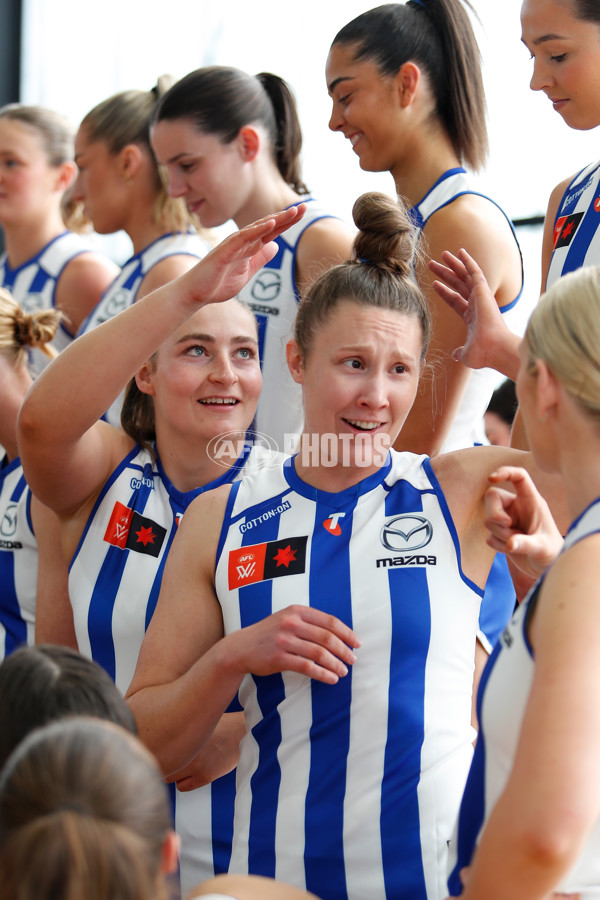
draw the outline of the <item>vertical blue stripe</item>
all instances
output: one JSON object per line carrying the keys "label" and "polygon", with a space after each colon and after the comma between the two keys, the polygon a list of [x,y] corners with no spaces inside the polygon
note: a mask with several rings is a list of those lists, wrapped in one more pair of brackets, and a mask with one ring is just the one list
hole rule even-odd
{"label": "vertical blue stripe", "polygon": [[[265,677],[254,677],[258,704],[264,718],[251,730],[258,747],[258,767],[250,781],[252,798],[250,815],[248,860],[249,872],[270,877],[275,877],[275,835],[281,772],[277,757],[282,735],[278,707],[285,698],[283,679],[280,673]],[[239,588],[241,627],[253,624],[269,616],[272,611],[272,581],[265,581]],[[242,547],[277,539],[280,516],[267,520],[244,534]]]}
{"label": "vertical blue stripe", "polygon": [[459,896],[462,892],[462,885],[459,874],[461,869],[470,865],[480,830],[483,824],[485,813],[485,781],[486,759],[485,736],[481,727],[483,698],[489,678],[502,647],[502,642],[498,641],[486,664],[480,680],[477,699],[477,714],[480,727],[474,754],[461,803],[458,822],[457,851],[457,862],[448,879],[449,892],[451,896]]}
{"label": "vertical blue stripe", "polygon": [[594,203],[590,203],[578,227],[574,237],[568,249],[565,261],[562,268],[561,275],[574,271],[583,266],[591,242],[597,230],[600,223],[600,214],[594,209]]}
{"label": "vertical blue stripe", "polygon": [[215,875],[228,872],[232,846],[234,810],[236,782],[236,774],[235,769],[229,773],[213,781],[210,786],[211,794],[211,831],[213,839],[213,864]]}
{"label": "vertical blue stripe", "polygon": [[2,589],[1,623],[5,630],[5,636],[4,657],[8,655],[27,640],[27,626],[22,616],[15,585],[15,554],[14,550],[0,551],[0,582]]}
{"label": "vertical blue stripe", "polygon": [[[420,778],[422,745],[424,733],[425,670],[430,639],[431,615],[426,569],[411,567],[404,569],[391,569],[388,573],[391,602],[392,635],[389,680],[388,735],[385,753],[382,786],[381,827],[382,858],[387,898],[398,898],[398,886],[403,885],[403,896],[416,900],[427,900],[420,842],[420,822],[417,790]],[[389,516],[422,511],[421,492],[406,482],[398,481],[386,499],[385,514]]]}
{"label": "vertical blue stripe", "polygon": [[[307,889],[321,895],[347,897],[343,836],[347,765],[350,742],[350,713],[352,693],[352,670],[335,685],[327,685],[317,681],[311,681],[312,715],[313,723],[310,730],[310,768],[305,811],[305,868]],[[317,502],[315,506],[315,522],[311,542],[309,588],[311,605],[336,616],[352,628],[353,623],[350,569],[350,542],[353,521],[352,510],[344,509],[345,515],[340,521],[342,529],[340,536],[332,535],[322,524],[332,513],[331,506]]]}
{"label": "vertical blue stripe", "polygon": [[258,334],[259,360],[262,368],[264,358],[266,335],[268,323],[268,316],[255,313],[255,317],[257,322]]}
{"label": "vertical blue stripe", "polygon": [[[112,623],[114,607],[123,574],[129,555],[132,551],[109,545],[92,592],[88,613],[88,633],[92,658],[102,666],[114,680],[116,676],[116,666],[115,651],[112,630]],[[133,492],[127,506],[141,514],[144,510],[152,489],[145,484],[145,480],[154,480],[151,463],[144,467],[141,487]]]}

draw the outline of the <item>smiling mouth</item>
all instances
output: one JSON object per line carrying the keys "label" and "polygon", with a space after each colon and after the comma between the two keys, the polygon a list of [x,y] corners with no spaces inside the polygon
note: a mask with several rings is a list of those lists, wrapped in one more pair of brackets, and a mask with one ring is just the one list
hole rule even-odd
{"label": "smiling mouth", "polygon": [[202,405],[219,406],[233,406],[237,405],[240,401],[238,399],[229,397],[228,398],[218,397],[212,397],[199,400]]}
{"label": "smiling mouth", "polygon": [[369,432],[373,431],[382,425],[384,423],[378,422],[367,421],[361,420],[356,420],[344,419],[345,422],[355,429],[361,431],[365,432]]}

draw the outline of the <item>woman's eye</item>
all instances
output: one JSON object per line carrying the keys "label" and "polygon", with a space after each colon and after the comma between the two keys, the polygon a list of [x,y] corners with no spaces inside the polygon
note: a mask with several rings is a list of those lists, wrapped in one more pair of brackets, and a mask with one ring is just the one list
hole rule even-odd
{"label": "woman's eye", "polygon": [[402,364],[398,364],[394,367],[394,371],[398,374],[403,374],[406,370],[405,366]]}
{"label": "woman's eye", "polygon": [[206,352],[204,347],[198,345],[194,345],[187,349],[186,353],[195,356],[204,356]]}
{"label": "woman's eye", "polygon": [[563,62],[566,57],[566,53],[562,53],[564,54],[552,55],[550,56],[550,60],[554,62]]}
{"label": "woman's eye", "polygon": [[362,366],[360,359],[353,358],[351,359],[345,360],[345,365],[350,368],[355,369],[360,369]]}

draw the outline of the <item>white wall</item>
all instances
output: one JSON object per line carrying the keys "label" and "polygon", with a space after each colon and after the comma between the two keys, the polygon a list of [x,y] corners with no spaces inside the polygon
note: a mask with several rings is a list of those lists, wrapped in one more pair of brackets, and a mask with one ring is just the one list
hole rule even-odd
{"label": "white wall", "polygon": [[[99,4],[86,0],[24,0],[23,101],[45,105],[63,112],[76,124],[93,105],[116,91],[131,88],[150,89],[159,75],[167,72],[179,78],[198,66],[215,63],[233,65],[253,73],[268,69],[285,78],[295,90],[305,137],[303,160],[305,180],[318,198],[347,218],[355,197],[366,190],[394,190],[389,176],[362,172],[347,142],[341,136],[328,131],[329,102],[325,86],[324,67],[328,50],[336,31],[357,14],[377,4],[352,0],[308,0],[296,5],[287,0],[224,0],[219,4],[206,0],[107,0]],[[473,0],[483,25],[476,25],[484,62],[492,153],[480,184],[500,202],[512,218],[544,213],[549,192],[556,182],[600,154],[596,132],[579,134],[568,129],[545,97],[527,89],[532,65],[520,40],[519,10],[521,0]],[[539,285],[539,235],[522,236],[531,291]]]}

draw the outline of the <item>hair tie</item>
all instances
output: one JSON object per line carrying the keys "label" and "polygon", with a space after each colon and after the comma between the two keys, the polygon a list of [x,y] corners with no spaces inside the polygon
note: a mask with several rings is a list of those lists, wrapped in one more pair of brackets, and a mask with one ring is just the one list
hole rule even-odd
{"label": "hair tie", "polygon": [[30,330],[29,323],[21,312],[20,318],[15,318],[14,325],[14,338],[16,343],[21,346],[27,346],[30,342]]}
{"label": "hair tie", "polygon": [[426,6],[425,2],[422,1],[424,0],[409,0],[409,2],[425,10],[426,10]]}

